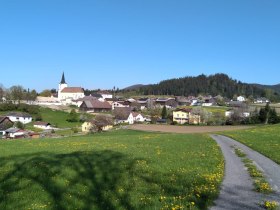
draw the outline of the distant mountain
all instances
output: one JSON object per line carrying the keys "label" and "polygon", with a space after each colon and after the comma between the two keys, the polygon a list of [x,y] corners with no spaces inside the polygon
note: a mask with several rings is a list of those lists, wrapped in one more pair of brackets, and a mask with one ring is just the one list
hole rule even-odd
{"label": "distant mountain", "polygon": [[[218,73],[220,74],[211,75],[207,76],[203,74],[195,77],[187,77],[171,79],[162,81],[157,84],[149,85],[137,85],[131,86],[125,89],[125,91],[133,90],[143,95],[166,95],[187,96],[192,95],[196,96],[200,94],[207,95],[213,95],[211,96],[221,95],[225,97],[232,98],[236,95],[243,95],[247,97],[251,96],[256,97],[266,97],[272,100],[280,100],[280,85],[271,86],[267,86],[256,84],[250,84],[235,80],[231,78],[226,74]],[[266,89],[270,89],[269,95],[267,90]]]}
{"label": "distant mountain", "polygon": [[137,90],[144,87],[145,86],[147,85],[139,84],[135,84],[137,85],[133,85],[125,88],[122,90],[128,91]]}

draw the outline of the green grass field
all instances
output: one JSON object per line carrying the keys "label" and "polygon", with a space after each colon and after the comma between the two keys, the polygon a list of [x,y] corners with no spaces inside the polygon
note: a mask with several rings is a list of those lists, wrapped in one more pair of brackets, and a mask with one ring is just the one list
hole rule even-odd
{"label": "green grass field", "polygon": [[115,131],[88,136],[57,139],[31,140],[18,140],[0,141],[0,209],[124,209],[204,209],[217,195],[219,186],[222,180],[224,164],[221,152],[216,143],[209,137],[204,135],[148,133],[137,131]]}
{"label": "green grass field", "polygon": [[273,160],[279,164],[280,164],[280,124],[275,124],[277,125],[258,126],[252,129],[244,130],[240,130],[229,132],[223,132],[224,134],[233,138],[245,144],[255,150],[263,154]]}
{"label": "green grass field", "polygon": [[52,110],[48,108],[40,108],[40,111],[42,115],[43,121],[51,123],[53,125],[55,125],[60,128],[70,127],[70,128],[78,126],[81,126],[81,123],[79,122],[74,122],[74,123],[66,121],[68,114],[67,112],[55,110]]}

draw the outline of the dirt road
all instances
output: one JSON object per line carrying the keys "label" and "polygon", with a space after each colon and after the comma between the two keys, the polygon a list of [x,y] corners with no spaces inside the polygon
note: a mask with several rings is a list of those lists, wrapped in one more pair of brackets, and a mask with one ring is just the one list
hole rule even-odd
{"label": "dirt road", "polygon": [[129,128],[134,130],[151,131],[163,132],[176,133],[211,133],[219,131],[225,131],[234,130],[247,129],[253,127],[251,126],[184,126],[164,125],[150,125],[137,124],[129,126]]}

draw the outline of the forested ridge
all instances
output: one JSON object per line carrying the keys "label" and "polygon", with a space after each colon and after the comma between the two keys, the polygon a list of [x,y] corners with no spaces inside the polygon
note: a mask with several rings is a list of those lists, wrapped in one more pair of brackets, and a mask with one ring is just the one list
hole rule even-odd
{"label": "forested ridge", "polygon": [[191,76],[180,78],[165,80],[157,84],[142,86],[137,89],[137,93],[145,95],[164,95],[187,96],[191,95],[196,96],[201,95],[210,95],[214,96],[219,95],[224,96],[222,97],[232,98],[236,95],[243,95],[247,97],[251,96],[255,98],[258,97],[266,97],[272,100],[279,100],[280,96],[278,92],[272,89],[253,84],[249,84],[238,81],[231,78],[226,74],[218,73],[220,74],[211,75],[207,76],[203,74],[195,77]]}

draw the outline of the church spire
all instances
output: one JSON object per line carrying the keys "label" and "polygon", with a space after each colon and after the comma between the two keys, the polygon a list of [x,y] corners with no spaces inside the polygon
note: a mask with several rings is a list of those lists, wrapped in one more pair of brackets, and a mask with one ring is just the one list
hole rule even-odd
{"label": "church spire", "polygon": [[60,84],[66,84],[65,79],[64,73],[63,71],[62,78]]}

